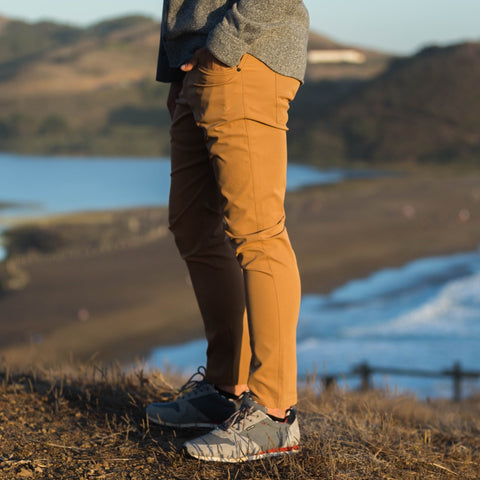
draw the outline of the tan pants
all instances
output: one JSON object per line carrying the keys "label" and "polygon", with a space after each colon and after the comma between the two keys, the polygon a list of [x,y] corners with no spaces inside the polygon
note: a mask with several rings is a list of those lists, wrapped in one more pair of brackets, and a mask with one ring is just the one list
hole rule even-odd
{"label": "tan pants", "polygon": [[289,103],[294,97],[299,85],[297,80],[277,74],[254,57],[245,54],[239,66],[219,71],[198,67],[186,75],[174,115],[171,131],[171,159],[170,226],[182,257],[186,260],[204,323],[208,343],[207,358],[207,378],[211,383],[228,385],[247,384],[260,403],[271,408],[286,408],[296,403],[296,330],[300,301],[300,283],[296,261],[284,224],[284,202],[287,160],[286,135]]}

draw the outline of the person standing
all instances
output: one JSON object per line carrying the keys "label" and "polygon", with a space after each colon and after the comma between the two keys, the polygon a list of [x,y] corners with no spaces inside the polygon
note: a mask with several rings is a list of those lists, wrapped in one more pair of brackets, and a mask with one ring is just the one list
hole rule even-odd
{"label": "person standing", "polygon": [[216,427],[212,432],[185,443],[186,451],[194,457],[214,461],[237,462],[297,451],[301,437],[293,405],[297,403],[296,332],[300,302],[300,282],[296,260],[285,226],[284,206],[287,159],[286,135],[289,106],[304,78],[309,22],[307,9],[301,0],[164,0],[157,80],[171,83],[167,104],[171,117],[171,186],[169,204],[169,225],[182,258],[186,261],[203,321],[208,344],[206,370],[199,370],[201,380],[190,379],[175,402],[150,404],[146,414],[155,423],[177,427]]}

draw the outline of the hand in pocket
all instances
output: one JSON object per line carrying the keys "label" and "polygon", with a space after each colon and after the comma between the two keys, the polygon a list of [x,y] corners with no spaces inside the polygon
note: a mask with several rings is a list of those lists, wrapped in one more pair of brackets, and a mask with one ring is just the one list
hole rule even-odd
{"label": "hand in pocket", "polygon": [[199,65],[211,70],[217,70],[219,71],[230,68],[229,66],[220,61],[205,47],[203,47],[195,52],[192,58],[187,62],[180,67],[182,71],[187,72],[192,70]]}

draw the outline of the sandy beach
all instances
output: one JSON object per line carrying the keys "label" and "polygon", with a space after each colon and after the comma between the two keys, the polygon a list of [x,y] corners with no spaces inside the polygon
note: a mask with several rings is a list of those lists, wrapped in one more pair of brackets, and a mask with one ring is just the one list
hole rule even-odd
{"label": "sandy beach", "polygon": [[[165,209],[147,209],[71,216],[48,221],[59,230],[76,228],[92,234],[114,224],[115,232],[104,245],[85,248],[78,244],[65,251],[45,256],[16,256],[3,268],[25,285],[21,288],[0,295],[0,356],[11,365],[58,364],[94,359],[127,363],[144,358],[155,346],[180,342],[200,337],[203,330],[186,270],[177,253],[172,237],[166,229]],[[325,293],[354,278],[359,278],[382,268],[401,265],[410,260],[428,256],[475,250],[480,245],[480,174],[474,170],[430,169],[416,168],[405,173],[378,179],[357,180],[335,185],[310,188],[287,196],[287,226],[298,257],[304,293]],[[131,236],[132,225],[150,217],[152,236],[147,231]],[[121,225],[126,225],[124,234]]]}

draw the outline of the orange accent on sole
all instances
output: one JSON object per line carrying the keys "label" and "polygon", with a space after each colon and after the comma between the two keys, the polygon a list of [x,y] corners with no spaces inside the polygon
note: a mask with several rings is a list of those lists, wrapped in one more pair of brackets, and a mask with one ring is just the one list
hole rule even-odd
{"label": "orange accent on sole", "polygon": [[276,453],[282,453],[297,450],[299,449],[299,445],[295,446],[289,447],[284,447],[276,448],[258,453],[257,455],[262,455]]}

